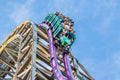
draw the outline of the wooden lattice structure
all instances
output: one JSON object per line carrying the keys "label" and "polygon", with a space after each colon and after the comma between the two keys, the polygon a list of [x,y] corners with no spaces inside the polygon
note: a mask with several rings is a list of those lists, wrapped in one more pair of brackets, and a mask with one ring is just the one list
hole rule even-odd
{"label": "wooden lattice structure", "polygon": [[[2,44],[0,47],[0,79],[4,80],[5,79],[9,78],[12,80],[54,80],[55,78],[51,65],[49,41],[49,38],[47,34],[47,30],[43,27],[45,26],[39,26],[33,22],[31,21],[25,21],[16,28],[7,38]],[[70,51],[69,57],[72,70],[74,76],[76,80],[94,80],[94,79],[80,63],[72,54]],[[62,54],[58,49],[57,52],[57,61],[59,65],[61,71],[65,78],[66,78],[65,71],[63,63],[63,58]]]}

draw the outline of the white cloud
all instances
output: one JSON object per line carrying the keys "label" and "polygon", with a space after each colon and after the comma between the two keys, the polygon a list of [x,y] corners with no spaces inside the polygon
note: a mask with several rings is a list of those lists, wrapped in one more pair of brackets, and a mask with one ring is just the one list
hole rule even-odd
{"label": "white cloud", "polygon": [[30,19],[30,18],[32,14],[31,7],[32,3],[36,0],[27,0],[25,3],[21,4],[16,3],[15,5],[15,3],[13,4],[14,6],[13,12],[9,15],[9,18],[17,24],[19,24],[24,21]]}
{"label": "white cloud", "polygon": [[117,8],[118,4],[117,1],[113,0],[103,0],[105,1],[100,2],[102,1],[98,1],[99,5],[96,5],[96,11],[94,12],[94,16],[92,17],[96,17],[99,16],[97,17],[101,16],[102,18],[100,19],[102,19],[100,23],[99,22],[98,26],[95,26],[95,28],[100,34],[104,35],[108,35],[109,31],[110,28],[115,26],[111,26],[111,23],[113,23],[114,18],[115,20]]}

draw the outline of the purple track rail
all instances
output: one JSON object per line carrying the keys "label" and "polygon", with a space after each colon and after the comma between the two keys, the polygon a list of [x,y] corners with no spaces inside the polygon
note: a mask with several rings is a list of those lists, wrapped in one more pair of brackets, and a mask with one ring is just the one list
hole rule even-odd
{"label": "purple track rail", "polygon": [[70,63],[69,58],[68,52],[67,54],[65,54],[67,53],[63,54],[63,59],[65,71],[66,75],[68,80],[75,80],[74,76],[73,75]]}
{"label": "purple track rail", "polygon": [[[37,25],[40,26],[44,26],[47,30],[49,38],[50,49],[50,53],[51,65],[55,76],[57,80],[65,80],[65,79],[62,74],[58,65],[56,53],[56,48],[53,44],[53,39],[52,32],[50,28],[47,24],[43,23]],[[64,54],[63,60],[64,62],[65,72],[68,80],[75,80],[75,79],[72,72],[70,63],[69,59],[69,55],[68,54]]]}

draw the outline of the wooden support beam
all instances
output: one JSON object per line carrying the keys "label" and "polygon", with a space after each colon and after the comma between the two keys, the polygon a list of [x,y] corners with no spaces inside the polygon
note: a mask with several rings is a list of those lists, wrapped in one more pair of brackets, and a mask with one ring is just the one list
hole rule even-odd
{"label": "wooden support beam", "polygon": [[21,47],[22,50],[29,42],[32,38],[32,36],[28,36],[25,41],[24,41],[22,46]]}
{"label": "wooden support beam", "polygon": [[44,40],[44,41],[49,42],[49,38],[46,38],[38,32],[38,38]]}
{"label": "wooden support beam", "polygon": [[31,46],[27,51],[27,52],[23,54],[20,58],[20,62],[22,62],[23,61],[25,57],[29,56],[31,51]]}
{"label": "wooden support beam", "polygon": [[6,42],[3,46],[2,44],[2,47],[0,49],[0,55],[1,53],[6,46],[11,42],[16,39],[20,37],[22,35],[15,35],[12,37],[7,41]]}
{"label": "wooden support beam", "polygon": [[49,50],[51,48],[47,45],[46,45],[40,41],[38,41],[38,44],[43,47],[47,50]]}
{"label": "wooden support beam", "polygon": [[49,80],[45,77],[44,76],[42,73],[38,72],[36,72],[36,77],[37,77],[41,80]]}
{"label": "wooden support beam", "polygon": [[20,51],[24,52],[25,51],[29,48],[31,47],[29,45],[27,46]]}
{"label": "wooden support beam", "polygon": [[27,78],[30,74],[31,70],[29,70],[24,77],[23,80],[27,80]]}
{"label": "wooden support beam", "polygon": [[21,27],[21,28],[18,32],[19,35],[23,30],[25,25],[24,23]]}
{"label": "wooden support beam", "polygon": [[8,48],[6,46],[6,49],[13,52],[18,53],[18,51],[14,49]]}
{"label": "wooden support beam", "polygon": [[16,62],[16,61],[14,57],[5,49],[4,48],[5,51],[11,58],[14,62],[15,64]]}
{"label": "wooden support beam", "polygon": [[30,46],[26,52],[26,53],[23,54],[20,58],[20,62],[24,60],[24,58],[30,54],[32,47],[33,42],[31,42],[29,46]]}
{"label": "wooden support beam", "polygon": [[11,64],[0,57],[0,61],[1,61],[7,65],[8,66],[12,68],[13,69],[17,69],[14,67],[15,66]]}
{"label": "wooden support beam", "polygon": [[[41,79],[40,80],[48,80],[48,79],[46,79],[46,77],[43,76],[40,72],[36,72],[36,79],[35,80]],[[39,78],[37,79],[37,78]]]}
{"label": "wooden support beam", "polygon": [[27,37],[25,36],[30,32],[32,28],[29,28],[23,35],[23,37]]}
{"label": "wooden support beam", "polygon": [[19,75],[22,71],[23,73],[23,71],[30,62],[31,58],[31,56],[29,56],[22,65],[19,69],[17,75]]}
{"label": "wooden support beam", "polygon": [[11,50],[7,48],[5,49],[13,55],[13,56],[18,57],[18,55]]}
{"label": "wooden support beam", "polygon": [[14,72],[6,71],[4,70],[0,70],[0,72],[9,73],[16,73]]}
{"label": "wooden support beam", "polygon": [[95,80],[89,73],[83,66],[83,65],[79,63],[77,59],[76,60],[76,61],[79,66],[87,75],[91,80]]}
{"label": "wooden support beam", "polygon": [[37,47],[49,57],[50,57],[50,54],[42,47],[38,44],[37,43]]}
{"label": "wooden support beam", "polygon": [[26,73],[30,71],[31,67],[30,65],[30,67],[18,75],[19,79],[21,77]]}
{"label": "wooden support beam", "polygon": [[45,54],[37,48],[37,51],[39,55],[40,55],[48,61],[50,61],[50,60],[49,56],[45,56],[47,55]]}
{"label": "wooden support beam", "polygon": [[36,68],[36,72],[38,72],[42,74],[43,76],[47,78],[47,80],[51,80],[51,77],[47,74],[41,69],[40,68]]}
{"label": "wooden support beam", "polygon": [[37,31],[41,34],[46,38],[48,39],[48,36],[38,28],[37,27]]}
{"label": "wooden support beam", "polygon": [[12,77],[15,76],[10,73],[7,74]]}
{"label": "wooden support beam", "polygon": [[90,78],[81,72],[79,71],[80,74],[89,80],[92,80]]}
{"label": "wooden support beam", "polygon": [[38,65],[42,67],[46,70],[50,72],[50,70],[38,62],[36,62]]}

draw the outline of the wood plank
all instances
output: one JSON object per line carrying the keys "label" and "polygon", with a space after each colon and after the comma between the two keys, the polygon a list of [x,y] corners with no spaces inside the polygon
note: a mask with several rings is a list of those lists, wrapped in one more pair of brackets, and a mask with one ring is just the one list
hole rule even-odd
{"label": "wood plank", "polygon": [[8,66],[12,68],[12,69],[16,69],[16,67],[13,67],[15,66],[11,64],[0,57],[0,61],[1,61],[7,65]]}

